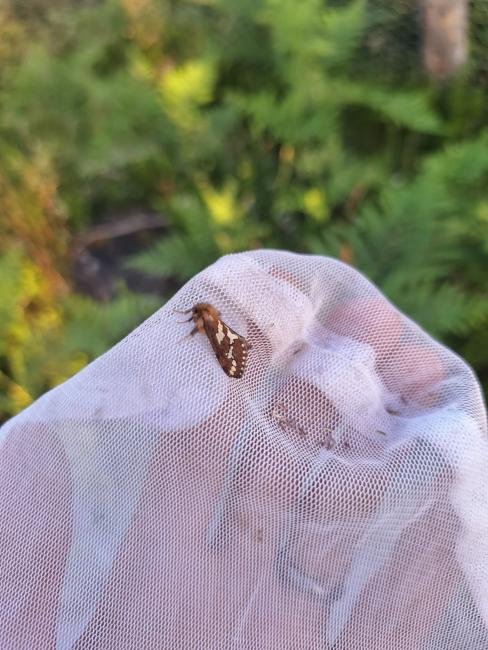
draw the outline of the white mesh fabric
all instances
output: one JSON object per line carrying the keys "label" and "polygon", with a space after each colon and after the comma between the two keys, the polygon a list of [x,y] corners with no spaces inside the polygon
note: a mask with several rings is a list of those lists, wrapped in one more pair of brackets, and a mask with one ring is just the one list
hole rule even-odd
{"label": "white mesh fabric", "polygon": [[[226,256],[187,283],[172,300],[106,354],[5,425],[0,432],[0,645],[1,649],[241,649],[264,650],[361,649],[488,649],[488,446],[484,405],[477,381],[466,364],[395,309],[376,288],[352,268],[332,259],[271,250]],[[193,324],[181,324],[173,309],[187,309],[200,300],[214,304],[231,327],[250,341],[249,363],[241,380],[224,375],[205,336],[186,337]]]}

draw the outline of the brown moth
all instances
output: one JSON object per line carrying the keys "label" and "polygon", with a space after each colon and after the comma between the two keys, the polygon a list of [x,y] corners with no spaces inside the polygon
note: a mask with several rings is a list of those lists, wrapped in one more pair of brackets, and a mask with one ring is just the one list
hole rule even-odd
{"label": "brown moth", "polygon": [[176,313],[186,314],[191,313],[191,317],[186,322],[194,321],[195,325],[191,332],[190,336],[198,332],[205,334],[210,341],[218,361],[224,371],[229,377],[238,378],[242,377],[246,366],[249,346],[246,339],[236,333],[221,319],[220,312],[209,303],[197,303],[190,309]]}

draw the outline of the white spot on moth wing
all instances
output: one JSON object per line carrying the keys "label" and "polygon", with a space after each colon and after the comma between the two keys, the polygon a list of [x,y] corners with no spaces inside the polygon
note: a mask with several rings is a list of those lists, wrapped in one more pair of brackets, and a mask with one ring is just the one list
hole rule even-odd
{"label": "white spot on moth wing", "polygon": [[226,356],[228,360],[233,358],[233,345],[229,350]]}
{"label": "white spot on moth wing", "polygon": [[227,336],[229,339],[230,344],[232,345],[233,341],[239,339],[239,335],[237,335],[232,332],[231,332],[229,328],[227,328]]}
{"label": "white spot on moth wing", "polygon": [[223,329],[223,325],[221,321],[219,319],[218,323],[218,327],[216,335],[215,334],[218,344],[221,345],[223,340],[225,336]]}

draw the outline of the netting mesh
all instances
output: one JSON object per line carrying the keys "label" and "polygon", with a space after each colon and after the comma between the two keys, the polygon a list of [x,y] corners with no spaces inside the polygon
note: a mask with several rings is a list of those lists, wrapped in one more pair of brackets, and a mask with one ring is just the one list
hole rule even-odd
{"label": "netting mesh", "polygon": [[[477,381],[466,364],[395,309],[374,286],[353,269],[333,259],[271,251],[227,255],[187,283],[172,300],[106,354],[5,425],[1,431],[0,490],[1,648],[6,649],[268,649],[488,649],[488,449],[484,406]],[[205,336],[186,337],[192,324],[179,324],[173,309],[186,309],[200,301],[210,302],[221,311],[223,319],[252,345],[243,379],[231,379],[222,371]]]}

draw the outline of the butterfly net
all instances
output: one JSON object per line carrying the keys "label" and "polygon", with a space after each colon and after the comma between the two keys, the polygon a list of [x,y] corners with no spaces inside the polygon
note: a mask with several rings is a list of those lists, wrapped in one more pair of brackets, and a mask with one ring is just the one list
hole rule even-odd
{"label": "butterfly net", "polygon": [[[266,650],[361,649],[488,649],[488,449],[484,406],[479,386],[469,366],[394,308],[372,284],[351,267],[332,259],[267,250],[225,256],[188,282],[175,297],[116,346],[5,425],[1,431],[0,490],[0,583],[1,605],[0,645],[1,649],[239,649]],[[209,302],[220,311],[223,321],[249,342],[248,364],[240,380],[224,374],[205,334],[187,336],[192,327],[173,311],[187,309],[198,302]]]}

